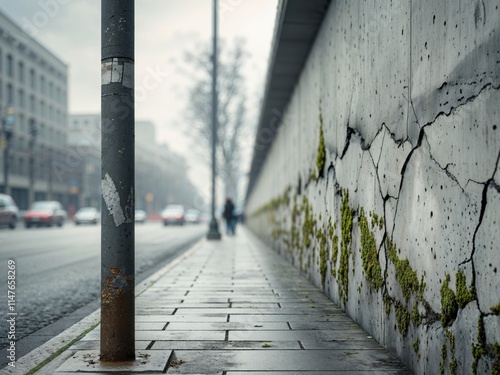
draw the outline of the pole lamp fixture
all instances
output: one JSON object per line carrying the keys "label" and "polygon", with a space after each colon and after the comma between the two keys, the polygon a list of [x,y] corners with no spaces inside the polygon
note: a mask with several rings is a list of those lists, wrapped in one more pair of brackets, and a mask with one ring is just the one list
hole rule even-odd
{"label": "pole lamp fixture", "polygon": [[3,142],[2,146],[4,153],[4,193],[10,196],[9,175],[9,169],[10,165],[9,154],[9,146],[10,140],[14,134],[15,114],[14,108],[9,107],[4,110],[4,115],[2,118],[2,126]]}

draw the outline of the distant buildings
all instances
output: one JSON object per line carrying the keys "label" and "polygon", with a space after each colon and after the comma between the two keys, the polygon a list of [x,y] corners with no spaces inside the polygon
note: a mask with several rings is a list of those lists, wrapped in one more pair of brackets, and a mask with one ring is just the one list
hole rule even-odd
{"label": "distant buildings", "polygon": [[[135,141],[136,179],[135,184],[136,208],[145,210],[150,214],[158,213],[167,203],[180,203],[188,207],[192,207],[201,201],[196,190],[187,177],[187,165],[183,157],[172,152],[165,144],[161,145],[157,144],[155,127],[153,123],[148,121],[137,121],[135,129]],[[75,167],[69,175],[68,182],[71,194],[70,201],[71,205],[76,207],[89,206],[100,207],[100,172],[101,142],[100,115],[94,114],[69,115],[68,148],[72,155]]]}
{"label": "distant buildings", "polygon": [[[53,199],[61,201],[71,215],[78,207],[89,206],[99,207],[101,203],[101,165],[101,114],[75,114],[68,117],[68,66],[32,38],[0,12],[0,111],[3,120],[7,109],[15,111],[15,121],[12,129],[1,127],[0,178],[0,192],[6,192],[14,198],[20,209],[26,209],[33,200]],[[154,123],[139,120],[136,124],[136,206],[151,213],[157,213],[168,203],[181,203],[189,207],[199,205],[202,200],[187,177],[187,165],[184,158],[174,153],[165,145],[157,145]],[[7,168],[8,184],[4,183]]]}
{"label": "distant buildings", "polygon": [[[3,137],[0,170],[1,171],[0,184],[2,191],[8,190],[21,208],[26,208],[31,200],[52,198],[67,202],[69,193],[67,182],[59,169],[50,167],[64,165],[67,154],[65,147],[66,143],[68,69],[67,65],[30,37],[19,27],[0,12],[0,107],[3,119],[7,108],[12,108],[15,112],[15,122],[10,136],[8,161],[5,160],[5,144],[6,129],[2,129]],[[10,171],[8,189],[5,188],[4,169],[7,162]]]}

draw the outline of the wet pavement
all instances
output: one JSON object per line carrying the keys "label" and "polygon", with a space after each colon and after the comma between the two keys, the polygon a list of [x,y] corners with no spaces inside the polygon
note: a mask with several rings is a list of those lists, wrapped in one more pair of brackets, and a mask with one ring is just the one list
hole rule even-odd
{"label": "wet pavement", "polygon": [[294,268],[246,231],[240,230],[237,237],[223,237],[222,241],[209,242],[204,240],[169,268],[159,272],[154,282],[149,284],[136,298],[136,361],[118,366],[99,362],[99,327],[95,328],[37,373],[65,375],[74,373],[97,374],[113,373],[188,374],[359,374],[413,374],[406,367],[374,340]]}

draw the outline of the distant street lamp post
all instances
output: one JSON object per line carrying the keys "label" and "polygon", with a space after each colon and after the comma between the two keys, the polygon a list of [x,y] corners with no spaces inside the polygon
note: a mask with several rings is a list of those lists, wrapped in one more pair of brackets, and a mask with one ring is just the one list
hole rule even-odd
{"label": "distant street lamp post", "polygon": [[212,155],[212,189],[211,193],[212,197],[211,208],[211,219],[209,227],[209,231],[207,235],[207,239],[212,240],[217,240],[221,239],[221,235],[219,231],[218,224],[215,215],[216,193],[216,152],[217,136],[218,120],[217,116],[218,112],[217,106],[218,102],[217,93],[217,21],[217,0],[213,0],[213,53],[212,57],[213,63],[212,86],[212,145],[211,153]]}
{"label": "distant street lamp post", "polygon": [[9,176],[9,172],[10,162],[9,158],[10,144],[9,144],[14,132],[15,113],[13,107],[8,107],[3,114],[2,119],[2,135],[3,133],[2,145],[4,153],[4,193],[10,196]]}
{"label": "distant street lamp post", "polygon": [[36,137],[38,131],[34,120],[30,120],[30,126],[29,131],[30,135],[29,144],[29,189],[28,206],[31,206],[35,199],[34,186],[34,176],[35,166],[34,149]]}

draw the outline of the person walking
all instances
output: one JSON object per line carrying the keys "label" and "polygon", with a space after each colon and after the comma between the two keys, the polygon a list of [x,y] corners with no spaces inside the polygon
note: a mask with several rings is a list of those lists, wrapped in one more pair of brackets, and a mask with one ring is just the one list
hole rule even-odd
{"label": "person walking", "polygon": [[230,236],[235,234],[234,215],[234,211],[235,207],[231,199],[230,198],[226,198],[223,214],[226,224],[226,233],[229,237]]}

